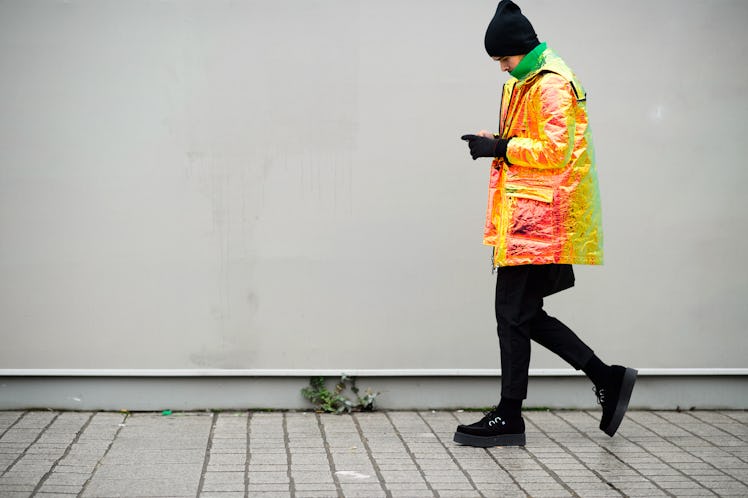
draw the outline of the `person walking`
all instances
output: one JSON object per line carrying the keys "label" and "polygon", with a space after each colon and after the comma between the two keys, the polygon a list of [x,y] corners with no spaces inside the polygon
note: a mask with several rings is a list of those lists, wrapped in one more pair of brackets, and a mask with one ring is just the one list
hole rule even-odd
{"label": "person walking", "polygon": [[468,143],[472,159],[493,158],[483,244],[493,247],[493,266],[497,275],[495,301],[501,364],[501,396],[498,405],[476,423],[457,426],[454,442],[477,447],[526,445],[525,426],[521,413],[522,404],[527,395],[531,339],[549,349],[589,377],[603,411],[599,428],[612,437],[620,425],[628,406],[637,374],[635,369],[604,363],[571,329],[543,310],[543,298],[574,286],[573,264],[599,265],[603,263],[603,239],[600,200],[592,139],[586,107],[586,93],[576,76],[561,58],[544,43],[540,43],[531,23],[512,0],[501,0],[485,34],[485,50],[512,77],[504,84],[500,104],[499,133],[484,131],[462,136]]}

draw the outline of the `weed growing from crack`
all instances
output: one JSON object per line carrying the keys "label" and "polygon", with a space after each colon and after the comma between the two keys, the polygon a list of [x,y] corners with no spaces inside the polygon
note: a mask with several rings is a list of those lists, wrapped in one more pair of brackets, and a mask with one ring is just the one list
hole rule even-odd
{"label": "weed growing from crack", "polygon": [[[355,411],[373,411],[375,398],[381,393],[368,389],[362,394],[356,384],[355,377],[350,377],[343,374],[332,390],[328,390],[324,377],[320,376],[310,378],[309,385],[301,390],[301,394],[308,400],[316,406],[316,410],[320,412],[337,414],[348,413]],[[345,394],[348,389],[355,395],[355,400],[351,400]]]}

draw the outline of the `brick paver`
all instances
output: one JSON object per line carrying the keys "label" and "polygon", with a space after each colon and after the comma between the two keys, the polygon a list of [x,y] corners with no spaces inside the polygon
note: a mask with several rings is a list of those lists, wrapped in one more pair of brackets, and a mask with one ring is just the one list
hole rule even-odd
{"label": "brick paver", "polygon": [[398,497],[611,497],[748,496],[748,415],[743,411],[631,411],[615,438],[609,438],[597,429],[599,413],[583,411],[526,411],[527,447],[478,449],[456,445],[451,440],[456,424],[475,421],[481,413],[457,411],[390,411],[338,416],[305,412],[187,412],[164,416],[159,413],[97,413],[34,411],[0,412],[0,496],[158,497]]}

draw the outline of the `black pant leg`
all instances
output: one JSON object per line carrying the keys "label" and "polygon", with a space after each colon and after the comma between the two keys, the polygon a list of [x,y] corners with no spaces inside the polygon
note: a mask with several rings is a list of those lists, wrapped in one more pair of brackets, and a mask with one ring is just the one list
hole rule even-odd
{"label": "black pant leg", "polygon": [[555,269],[553,265],[525,265],[519,266],[502,267],[498,268],[495,302],[495,308],[500,346],[502,375],[502,396],[517,399],[526,399],[531,348],[530,340],[534,340],[558,355],[577,369],[581,369],[594,353],[576,334],[559,320],[548,315],[543,309],[543,296],[547,293],[549,277]]}
{"label": "black pant leg", "polygon": [[528,374],[531,346],[531,325],[537,313],[542,310],[542,293],[537,289],[535,273],[531,265],[500,267],[497,272],[495,303],[498,336],[500,345],[502,396],[514,399],[525,399],[527,394]]}
{"label": "black pant leg", "polygon": [[586,365],[594,353],[575,333],[559,320],[549,315],[542,308],[536,315],[530,326],[531,334],[530,338],[559,356],[577,370],[579,370]]}

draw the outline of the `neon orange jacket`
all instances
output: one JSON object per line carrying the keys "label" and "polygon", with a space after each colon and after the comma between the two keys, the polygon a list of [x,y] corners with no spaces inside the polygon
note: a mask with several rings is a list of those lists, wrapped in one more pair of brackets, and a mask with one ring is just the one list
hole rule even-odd
{"label": "neon orange jacket", "polygon": [[568,66],[551,50],[546,48],[540,55],[540,67],[521,79],[511,78],[503,87],[498,137],[510,138],[506,154],[508,163],[502,158],[494,159],[490,176],[488,205],[483,243],[494,247],[493,266],[508,266],[530,264],[603,264],[603,238],[600,201],[592,140],[586,109],[586,93]]}

